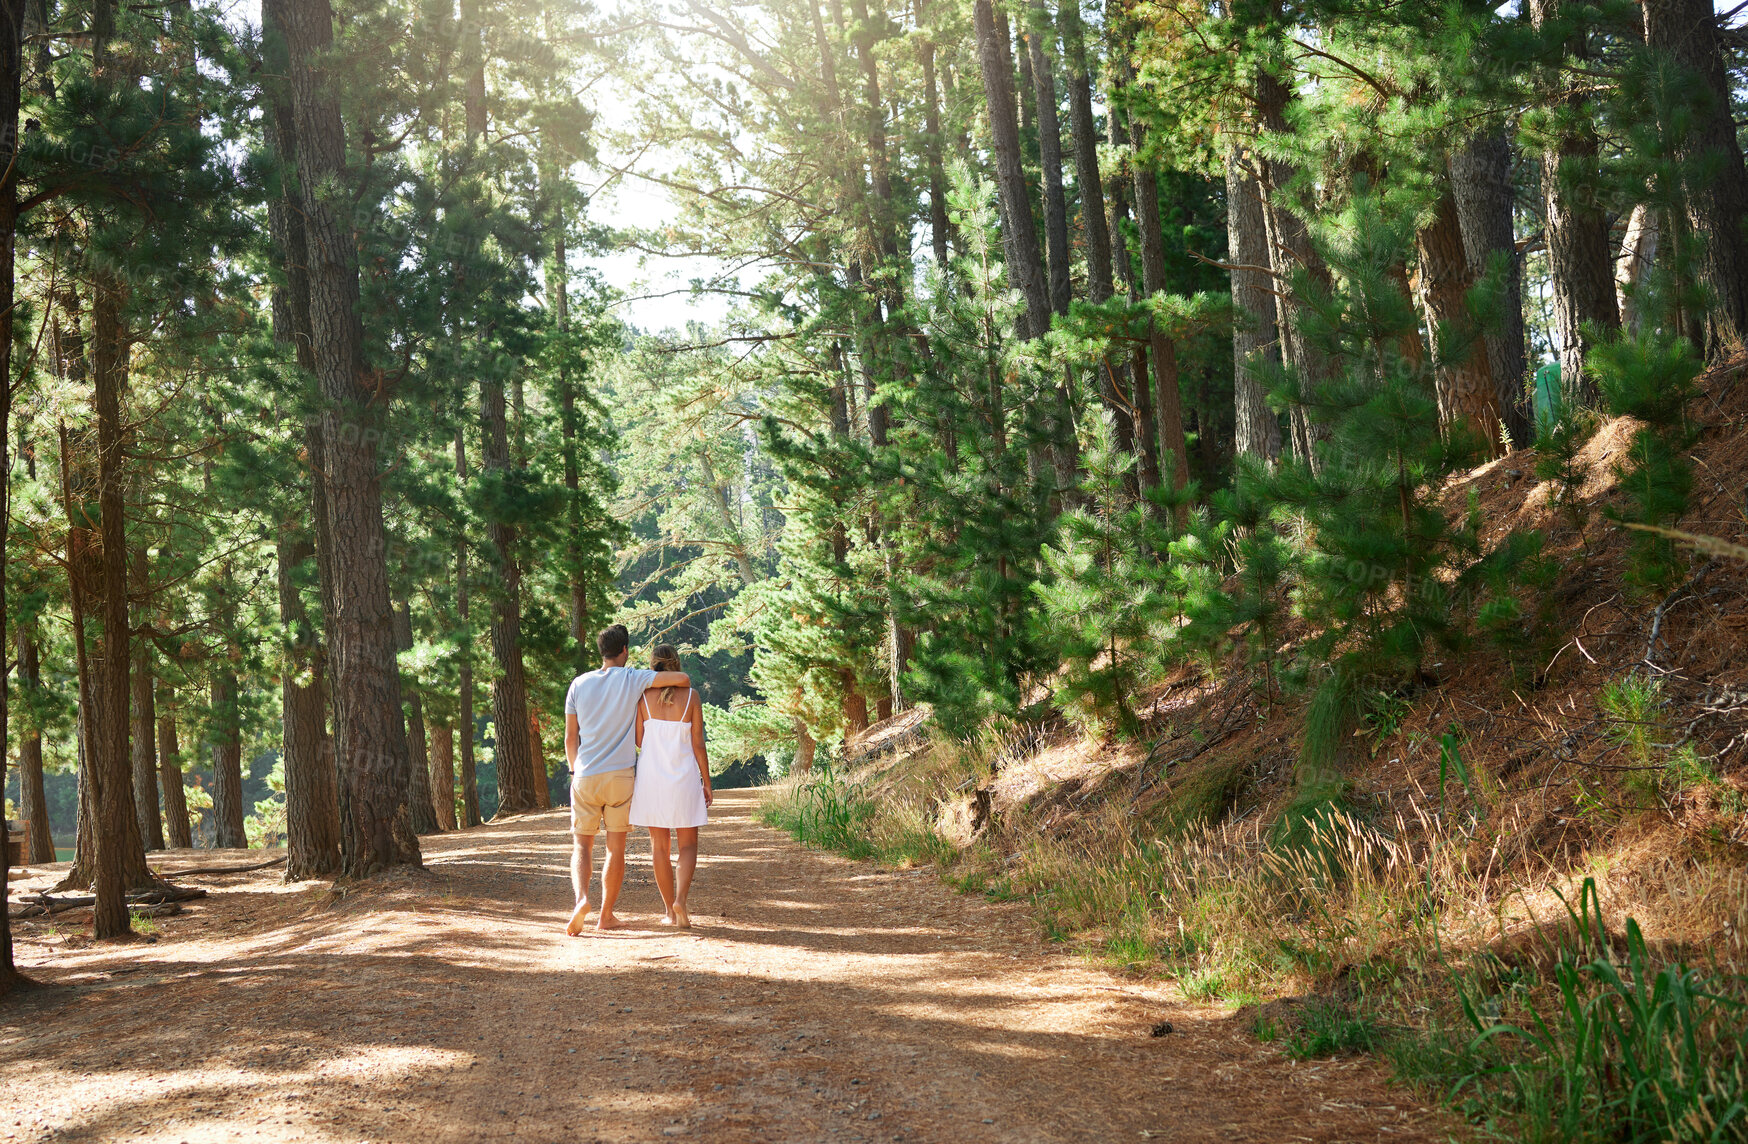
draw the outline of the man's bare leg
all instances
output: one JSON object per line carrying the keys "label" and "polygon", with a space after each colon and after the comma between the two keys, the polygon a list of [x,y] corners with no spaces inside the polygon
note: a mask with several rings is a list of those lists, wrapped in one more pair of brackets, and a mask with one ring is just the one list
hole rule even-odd
{"label": "man's bare leg", "polygon": [[602,876],[602,902],[596,925],[597,931],[618,928],[621,924],[612,912],[622,887],[625,871],[625,855],[628,836],[626,832],[610,832],[606,834],[607,857]]}
{"label": "man's bare leg", "polygon": [[690,922],[687,901],[696,866],[698,845],[698,829],[694,827],[677,829],[679,853],[678,870],[671,912],[679,928],[689,928]]}
{"label": "man's bare leg", "polygon": [[669,829],[661,827],[649,827],[652,853],[652,870],[665,907],[663,924],[675,925],[674,905],[675,901],[675,888],[673,868],[670,859],[670,846]]}
{"label": "man's bare leg", "polygon": [[592,875],[592,856],[594,835],[590,834],[586,838],[573,835],[573,850],[571,860],[571,877],[576,905],[565,930],[570,937],[581,934],[589,909],[587,891]]}

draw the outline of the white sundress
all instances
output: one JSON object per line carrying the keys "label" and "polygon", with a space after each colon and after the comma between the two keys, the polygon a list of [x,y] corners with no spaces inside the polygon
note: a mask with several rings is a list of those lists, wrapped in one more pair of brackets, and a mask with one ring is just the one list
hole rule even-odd
{"label": "white sundress", "polygon": [[[693,751],[690,720],[659,720],[650,716],[646,698],[642,701],[645,718],[642,743],[637,762],[634,791],[629,810],[630,821],[633,826],[670,828],[699,827],[706,824],[708,813],[697,761]],[[684,712],[689,715],[694,694],[689,690]]]}

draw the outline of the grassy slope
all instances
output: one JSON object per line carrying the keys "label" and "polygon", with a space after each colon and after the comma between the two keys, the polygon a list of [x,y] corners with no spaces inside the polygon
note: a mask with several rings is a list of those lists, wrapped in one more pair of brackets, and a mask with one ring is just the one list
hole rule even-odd
{"label": "grassy slope", "polygon": [[[766,807],[769,818],[820,844],[889,863],[933,863],[965,890],[1031,900],[1044,931],[1101,957],[1177,978],[1187,993],[1231,1000],[1262,1035],[1299,1053],[1387,1050],[1405,1078],[1456,1089],[1479,1125],[1512,1137],[1662,1139],[1682,1122],[1681,1139],[1748,1139],[1748,1110],[1729,1111],[1745,1093],[1740,976],[1748,962],[1748,564],[1695,558],[1690,579],[1667,598],[1635,599],[1621,586],[1628,538],[1604,517],[1631,424],[1605,423],[1583,451],[1589,475],[1562,506],[1558,486],[1534,478],[1534,455],[1522,450],[1452,481],[1451,504],[1477,496],[1492,537],[1512,527],[1539,527],[1561,569],[1541,623],[1514,661],[1482,651],[1432,664],[1420,689],[1376,701],[1344,764],[1349,787],[1338,805],[1313,808],[1296,849],[1276,845],[1280,822],[1293,811],[1293,766],[1303,710],[1296,698],[1270,702],[1239,672],[1215,679],[1187,669],[1150,691],[1143,742],[1089,742],[1063,727],[955,744],[933,741],[920,714],[878,728],[850,751],[844,774],[785,788]],[[1748,380],[1739,364],[1706,377],[1692,506],[1680,527],[1741,542],[1748,539]],[[1640,1045],[1661,1074],[1622,1071]],[[1732,999],[1681,998],[1704,981]],[[1474,1034],[1502,1021],[1535,1036]]]}

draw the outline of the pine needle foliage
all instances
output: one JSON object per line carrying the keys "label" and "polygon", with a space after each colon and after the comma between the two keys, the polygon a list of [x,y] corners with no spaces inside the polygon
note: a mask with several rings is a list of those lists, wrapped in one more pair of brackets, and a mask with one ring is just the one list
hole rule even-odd
{"label": "pine needle foliage", "polygon": [[1126,492],[1126,480],[1135,458],[1116,447],[1113,421],[1107,413],[1093,422],[1090,444],[1084,455],[1087,474],[1080,488],[1084,505],[1060,517],[1058,541],[1044,549],[1044,561],[1051,574],[1035,586],[1044,608],[1040,621],[1043,636],[1060,652],[1062,667],[1053,700],[1074,722],[1095,733],[1109,727],[1131,735],[1139,728],[1131,700],[1145,679],[1149,644],[1170,602],[1161,589],[1173,562],[1156,560],[1146,543],[1147,516]]}
{"label": "pine needle foliage", "polygon": [[1441,424],[1430,371],[1401,350],[1418,333],[1418,317],[1394,272],[1412,239],[1412,219],[1385,211],[1379,199],[1361,192],[1315,236],[1334,277],[1332,287],[1322,288],[1308,278],[1297,285],[1311,301],[1302,332],[1328,356],[1330,378],[1312,384],[1283,370],[1274,398],[1283,408],[1298,402],[1329,434],[1315,465],[1293,459],[1272,472],[1241,471],[1239,488],[1302,523],[1305,541],[1295,566],[1293,605],[1316,633],[1299,653],[1316,686],[1300,758],[1300,785],[1318,789],[1335,781],[1342,752],[1354,728],[1362,690],[1394,690],[1417,679],[1429,649],[1463,644],[1466,614],[1488,587],[1531,556],[1534,545],[1505,544],[1483,559],[1475,512],[1454,519],[1437,500],[1446,478],[1477,460],[1483,445],[1456,427]]}

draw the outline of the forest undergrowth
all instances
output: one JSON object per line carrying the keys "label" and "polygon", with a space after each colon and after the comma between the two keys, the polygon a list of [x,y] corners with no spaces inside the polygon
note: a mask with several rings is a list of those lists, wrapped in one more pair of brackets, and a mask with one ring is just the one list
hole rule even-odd
{"label": "forest undergrowth", "polygon": [[[920,708],[876,726],[841,755],[782,782],[765,802],[765,819],[809,843],[888,866],[932,866],[961,891],[1028,903],[1045,937],[1137,974],[1170,976],[1188,998],[1227,1003],[1258,1037],[1297,1057],[1378,1053],[1402,1081],[1450,1103],[1485,1137],[1544,1141],[1748,1140],[1748,763],[1747,564],[1683,552],[1673,589],[1632,592],[1629,571],[1647,558],[1639,536],[1615,526],[1633,500],[1610,461],[1631,450],[1644,424],[1618,417],[1591,424],[1579,439],[1516,452],[1450,479],[1436,502],[1480,514],[1484,539],[1537,527],[1557,573],[1541,588],[1515,648],[1494,641],[1433,653],[1412,686],[1362,694],[1333,782],[1308,782],[1301,760],[1316,698],[1294,693],[1234,653],[1214,664],[1186,664],[1131,695],[1138,732],[1041,717],[987,726],[965,739],[946,736]],[[1680,528],[1740,539],[1748,484],[1748,399],[1738,366],[1699,379],[1709,425],[1689,453],[1697,478]],[[1287,645],[1317,634],[1289,621]]]}

